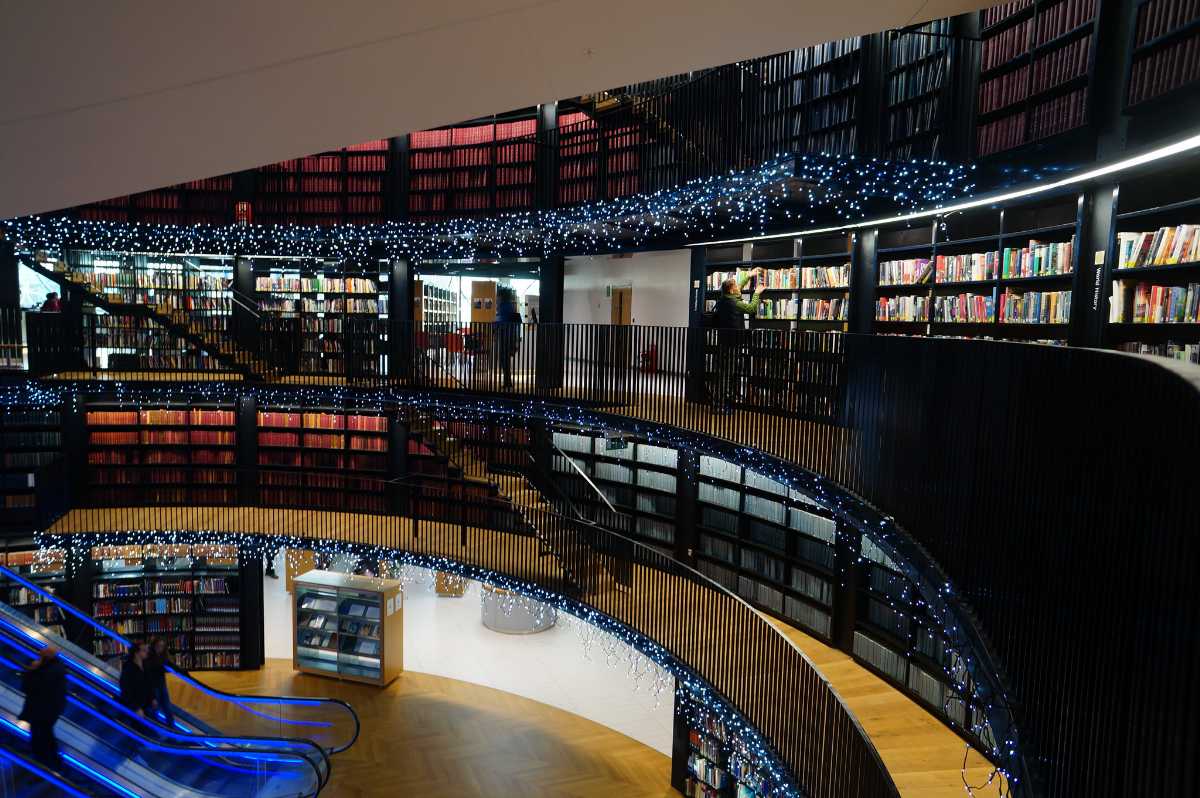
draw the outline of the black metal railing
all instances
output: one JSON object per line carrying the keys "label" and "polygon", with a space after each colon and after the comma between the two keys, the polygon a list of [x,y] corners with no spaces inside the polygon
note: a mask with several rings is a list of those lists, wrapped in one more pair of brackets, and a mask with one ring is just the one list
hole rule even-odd
{"label": "black metal railing", "polygon": [[72,546],[72,538],[83,534],[86,546],[105,534],[152,531],[178,541],[187,532],[276,538],[274,544],[300,548],[314,541],[340,541],[350,550],[405,553],[498,573],[568,597],[597,611],[641,636],[647,646],[659,647],[688,672],[702,679],[760,734],[804,793],[813,796],[899,796],[890,774],[857,721],[810,661],[772,624],[740,598],[698,572],[672,558],[600,526],[543,508],[521,507],[479,491],[473,482],[449,480],[437,485],[417,480],[391,483],[390,487],[409,496],[408,516],[243,507],[131,507],[116,515],[108,510],[79,510],[62,516],[43,539],[47,544]]}

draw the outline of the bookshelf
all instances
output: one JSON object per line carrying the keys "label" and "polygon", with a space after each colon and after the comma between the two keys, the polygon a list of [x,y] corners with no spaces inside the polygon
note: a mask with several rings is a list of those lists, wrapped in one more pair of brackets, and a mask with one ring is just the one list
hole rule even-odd
{"label": "bookshelf", "polygon": [[61,413],[57,410],[10,408],[0,416],[0,505],[3,509],[1,526],[10,529],[30,528],[36,521],[37,495],[43,468],[62,459]]}
{"label": "bookshelf", "polygon": [[380,374],[385,355],[382,346],[387,328],[388,308],[387,270],[383,262],[352,263],[308,258],[286,259],[255,258],[253,264],[256,299],[282,356],[301,374],[332,376],[371,376]]}
{"label": "bookshelf", "polygon": [[1125,96],[1126,111],[1139,112],[1161,100],[1169,100],[1181,89],[1195,82],[1200,76],[1200,6],[1184,0],[1142,0],[1136,4],[1136,18],[1133,28],[1132,52]]}
{"label": "bookshelf", "polygon": [[294,667],[298,671],[381,686],[391,683],[403,670],[403,596],[400,581],[314,570],[295,577],[292,592],[295,598]]}
{"label": "bookshelf", "polygon": [[[58,595],[66,591],[67,585],[66,563],[67,553],[62,548],[31,551],[14,551],[0,555],[0,560],[9,568],[48,592]],[[11,607],[19,611],[60,637],[66,637],[65,627],[66,619],[58,606],[45,600],[36,593],[22,586],[9,586],[4,600]]]}
{"label": "bookshelf", "polygon": [[599,200],[597,186],[599,167],[601,130],[598,122],[583,112],[560,114],[558,121],[559,154],[557,201],[559,205],[570,205]]}
{"label": "bookshelf", "polygon": [[1105,261],[1105,276],[1108,287],[1108,313],[1103,336],[1104,344],[1128,351],[1160,355],[1200,363],[1200,230],[1200,196],[1194,188],[1200,166],[1192,165],[1174,171],[1170,182],[1150,177],[1127,181],[1115,195],[1112,235]]}
{"label": "bookshelf", "polygon": [[78,211],[79,218],[94,221],[139,222],[145,223],[189,225],[196,224],[227,224],[233,221],[234,193],[234,179],[232,174],[192,181],[147,192],[108,199],[81,207]]}
{"label": "bookshelf", "polygon": [[1007,338],[1065,344],[1072,319],[1072,296],[1077,273],[1084,197],[1077,195],[1063,195],[1000,208],[992,208],[940,218],[928,226],[879,230],[876,239],[876,333]]}
{"label": "bookshelf", "polygon": [[222,403],[175,403],[141,404],[93,402],[86,405],[84,411],[87,439],[86,466],[86,499],[92,506],[131,506],[147,504],[194,505],[220,505],[234,503],[237,493],[237,432],[234,405]]}
{"label": "bookshelf", "polygon": [[853,237],[847,234],[709,248],[705,265],[706,292],[705,311],[710,314],[714,309],[724,280],[761,267],[766,271],[767,288],[763,292],[758,314],[749,320],[750,329],[845,331],[849,316],[850,296],[850,277],[853,266]]}
{"label": "bookshelf", "polygon": [[949,37],[952,32],[952,20],[947,18],[931,21],[900,37],[891,39],[889,43],[885,85],[887,108],[884,118],[884,155],[892,159],[941,158],[947,115],[949,110],[953,60],[956,56],[955,46]]}
{"label": "bookshelf", "polygon": [[329,226],[347,223],[363,224],[385,222],[385,200],[391,156],[388,139],[378,139],[336,150],[283,161],[260,168],[257,173],[258,193],[255,205],[256,222],[267,224],[311,224]]}
{"label": "bookshelf", "polygon": [[766,774],[754,765],[746,744],[721,721],[712,715],[691,697],[686,687],[677,686],[675,696],[676,710],[673,730],[672,785],[686,796],[694,798],[749,798],[771,795],[775,787]]}
{"label": "bookshelf", "polygon": [[416,280],[414,284],[414,297],[413,320],[418,323],[458,325],[461,301],[457,290],[436,286],[424,280]]}
{"label": "bookshelf", "polygon": [[[223,370],[222,364],[138,311],[144,309],[179,320],[183,320],[199,334],[211,333],[223,337],[229,334],[232,317],[232,258],[217,256],[186,256],[77,250],[65,253],[73,279],[84,281],[103,297],[109,310],[88,305],[85,309],[85,333],[97,351],[97,367],[115,369],[162,370]],[[58,270],[67,266],[44,262],[45,267]]]}
{"label": "bookshelf", "polygon": [[[128,545],[94,547],[91,551],[91,614],[102,624],[124,636],[136,639],[165,638],[176,664],[185,669],[220,670],[241,668],[242,662],[241,608],[239,554],[235,546],[203,545]],[[92,653],[105,658],[123,655],[124,649],[115,640],[93,634]]]}
{"label": "bookshelf", "polygon": [[389,509],[385,487],[388,469],[389,419],[377,411],[311,407],[265,407],[257,412],[257,452],[259,505],[270,506],[384,512]]}
{"label": "bookshelf", "polygon": [[495,118],[491,122],[416,132],[409,135],[409,163],[408,210],[410,218],[429,221],[446,218],[531,209],[534,204],[536,140],[536,118],[520,118],[504,121]]}
{"label": "bookshelf", "polygon": [[[679,462],[677,450],[625,438],[611,439],[598,435],[562,430],[552,432],[552,441],[593,481],[615,509],[633,518],[629,534],[647,545],[674,557]],[[575,505],[595,518],[605,506],[564,456],[554,452],[551,465],[555,482]]]}
{"label": "bookshelf", "polygon": [[1046,139],[1090,123],[1089,94],[1095,56],[1096,23],[1099,17],[1100,0],[1019,0],[980,11],[982,43],[976,124],[976,154],[982,157]]}

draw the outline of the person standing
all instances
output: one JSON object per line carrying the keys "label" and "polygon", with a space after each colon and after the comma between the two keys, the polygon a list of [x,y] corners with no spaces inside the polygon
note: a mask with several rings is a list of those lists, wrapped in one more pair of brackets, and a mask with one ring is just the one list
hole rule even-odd
{"label": "person standing", "polygon": [[520,344],[520,329],[522,321],[517,305],[515,292],[510,287],[500,287],[498,293],[495,344],[497,357],[501,360],[504,381],[503,387],[510,390],[513,386],[512,369],[512,359]]}
{"label": "person standing", "polygon": [[43,303],[40,309],[43,312],[62,312],[62,307],[58,292],[50,292],[46,295],[46,299]]}
{"label": "person standing", "polygon": [[[714,406],[718,412],[727,414],[732,412],[737,393],[736,365],[742,341],[737,331],[744,330],[744,315],[756,315],[763,290],[762,269],[756,269],[725,280],[714,310],[714,322],[718,332],[713,362],[716,372],[712,376]],[[758,283],[750,301],[743,301],[740,296],[751,277],[758,277]]]}
{"label": "person standing", "polygon": [[173,726],[174,722],[172,708],[167,683],[167,672],[170,662],[166,639],[155,637],[151,643],[149,656],[145,664],[145,671],[149,686],[149,690],[152,701],[157,704],[157,708],[164,718],[167,726]]}
{"label": "person standing", "polygon": [[134,642],[131,647],[122,667],[119,684],[120,690],[119,699],[120,703],[135,713],[140,712],[148,715],[155,705],[149,677],[147,673],[146,664],[149,654],[149,648],[145,642]]}
{"label": "person standing", "polygon": [[27,666],[22,676],[22,684],[25,695],[25,702],[18,719],[29,722],[31,746],[34,757],[43,764],[56,770],[60,765],[59,751],[54,731],[55,724],[65,709],[67,696],[66,670],[58,655],[57,647],[48,645],[40,651],[38,658]]}

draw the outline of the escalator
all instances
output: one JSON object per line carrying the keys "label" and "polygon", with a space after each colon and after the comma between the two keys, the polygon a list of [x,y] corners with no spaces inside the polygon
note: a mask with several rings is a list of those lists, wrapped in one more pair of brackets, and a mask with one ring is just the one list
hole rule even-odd
{"label": "escalator", "polygon": [[[226,734],[284,739],[301,738],[315,742],[331,755],[345,751],[357,740],[360,727],[357,715],[349,705],[340,700],[316,697],[237,695],[217,690],[177,669],[169,669],[168,685],[179,731],[212,734],[215,726]],[[119,678],[119,667],[54,634],[10,607],[8,613],[1,613],[6,621],[19,625],[43,643],[51,643],[61,650],[69,667],[80,667],[116,691]],[[64,615],[73,617],[93,632],[123,650],[129,646],[129,639],[108,629],[74,607],[4,566],[0,566],[0,588],[7,583],[25,588],[58,607]]]}
{"label": "escalator", "polygon": [[[15,719],[22,705],[20,669],[46,645],[56,645],[68,674],[68,705],[55,730],[64,754],[64,768],[49,778],[70,778],[81,794],[191,796],[242,795],[263,798],[305,798],[316,795],[329,779],[329,753],[346,749],[357,738],[358,720],[347,704],[324,699],[238,696],[213,690],[185,674],[173,670],[169,678],[175,712],[174,728],[146,720],[117,703],[119,673],[115,667],[46,629],[9,607],[0,603],[0,744],[6,756],[19,758],[0,762],[0,795],[39,795],[44,779],[20,759],[28,733]],[[10,580],[41,595],[91,627],[92,631],[127,645],[126,641],[16,574],[0,566],[0,580]],[[3,778],[12,775],[14,791],[5,791]],[[217,732],[216,726],[233,731],[233,736]],[[321,742],[305,739],[310,731]],[[51,790],[48,794],[73,794]]]}

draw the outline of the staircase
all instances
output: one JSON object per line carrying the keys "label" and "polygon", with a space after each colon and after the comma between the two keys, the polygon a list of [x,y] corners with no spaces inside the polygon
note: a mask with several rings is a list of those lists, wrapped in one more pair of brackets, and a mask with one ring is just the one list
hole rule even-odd
{"label": "staircase", "polygon": [[73,294],[81,295],[84,302],[101,308],[114,315],[131,316],[150,319],[165,330],[208,354],[223,365],[247,379],[266,381],[279,375],[279,370],[256,354],[240,346],[231,336],[220,331],[205,329],[188,311],[165,305],[152,305],[126,302],[119,293],[108,293],[101,287],[92,284],[86,274],[68,268],[60,260],[52,270],[35,259],[21,258],[23,265],[62,286],[64,301]]}

